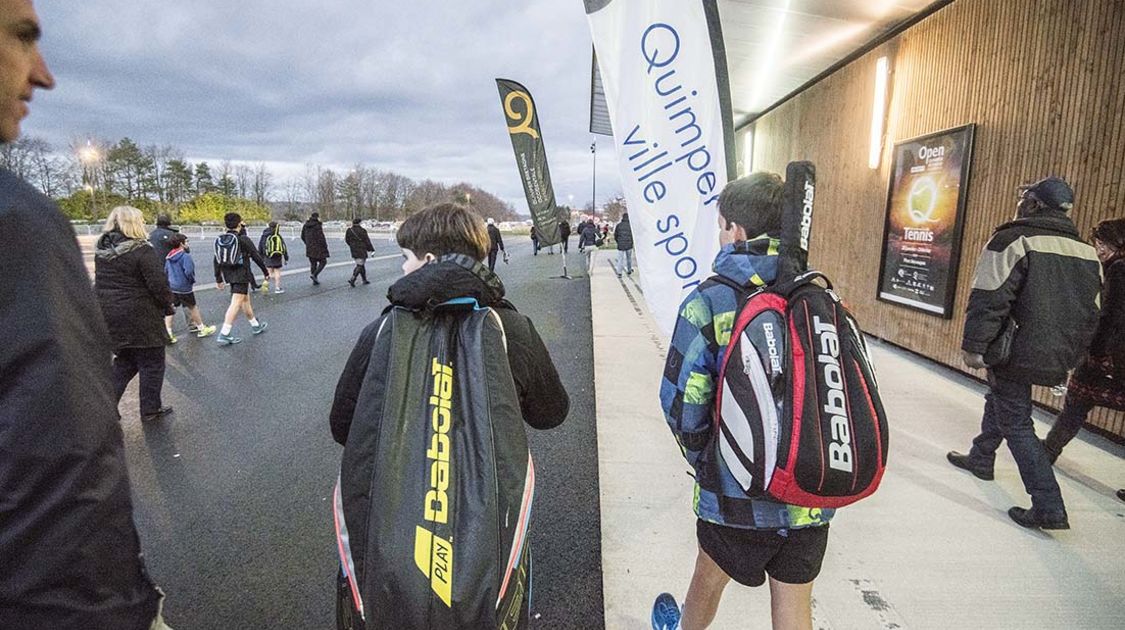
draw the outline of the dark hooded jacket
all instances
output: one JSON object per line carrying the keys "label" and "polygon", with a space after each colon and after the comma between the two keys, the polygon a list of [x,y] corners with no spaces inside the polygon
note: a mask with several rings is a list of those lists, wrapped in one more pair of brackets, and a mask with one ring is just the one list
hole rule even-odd
{"label": "dark hooded jacket", "polygon": [[983,355],[989,360],[990,350],[1010,319],[1018,325],[1011,343],[1010,358],[1002,364],[990,365],[997,376],[1011,381],[1049,386],[1063,383],[1068,371],[1076,366],[1088,347],[1097,325],[1101,270],[1094,248],[1082,241],[1072,220],[1062,211],[1043,211],[999,226],[993,233],[978,262],[968,304],[962,344],[962,350]]}
{"label": "dark hooded jacket", "polygon": [[1091,404],[1125,411],[1125,254],[1109,260],[1104,267],[1105,282],[1101,298],[1101,309],[1096,330],[1085,360],[1073,373],[1068,384],[1067,397]]}
{"label": "dark hooded jacket", "polygon": [[[450,255],[428,264],[399,280],[390,287],[388,297],[392,305],[415,309],[430,308],[457,297],[472,297],[482,305],[494,307],[503,324],[507,341],[507,353],[520,401],[521,412],[526,422],[535,429],[550,429],[562,423],[569,411],[569,399],[547,350],[531,321],[504,300],[504,288],[499,278],[482,264],[463,255]],[[337,386],[330,416],[331,431],[338,444],[346,443],[361,386],[368,368],[369,360],[382,319],[381,317],[364,329],[347,362]]]}
{"label": "dark hooded jacket", "polygon": [[310,217],[304,225],[301,234],[301,239],[305,245],[307,258],[316,260],[329,258],[330,256],[326,239],[323,229],[323,224],[317,219]]}
{"label": "dark hooded jacket", "polygon": [[634,249],[634,242],[628,215],[626,213],[614,229],[614,240],[619,251],[626,251]]}
{"label": "dark hooded jacket", "polygon": [[95,289],[114,349],[163,347],[167,341],[163,317],[174,312],[171,293],[164,267],[164,259],[160,258],[147,240],[130,239],[119,231],[104,233],[97,243],[95,255]]}
{"label": "dark hooded jacket", "polygon": [[129,479],[110,366],[112,347],[72,228],[53,202],[7,171],[0,169],[0,270],[0,328],[6,335],[0,346],[0,629],[95,629],[148,630],[157,610],[158,594],[146,572],[133,519]]}
{"label": "dark hooded jacket", "polygon": [[348,246],[353,259],[363,259],[367,258],[369,252],[373,252],[374,248],[371,241],[368,232],[360,225],[354,224],[347,229],[345,236],[345,241]]}

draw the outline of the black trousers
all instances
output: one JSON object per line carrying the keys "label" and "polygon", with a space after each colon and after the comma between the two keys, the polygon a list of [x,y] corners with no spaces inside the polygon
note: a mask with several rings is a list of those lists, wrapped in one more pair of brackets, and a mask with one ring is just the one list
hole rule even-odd
{"label": "black trousers", "polygon": [[1068,396],[1065,400],[1063,408],[1044,441],[1044,446],[1051,461],[1055,461],[1060,455],[1065,446],[1076,436],[1084,424],[1089,413],[1095,405]]}
{"label": "black trousers", "polygon": [[152,348],[125,348],[116,351],[113,362],[113,377],[118,403],[131,380],[139,373],[140,377],[139,387],[140,413],[146,415],[158,412],[162,407],[161,395],[165,369],[165,348],[161,346]]}
{"label": "black trousers", "polygon": [[327,264],[326,258],[318,258],[316,259],[310,258],[310,266],[311,264],[310,274],[314,279],[318,278],[319,274],[323,271]]}
{"label": "black trousers", "polygon": [[562,251],[565,253],[569,252],[568,251],[569,237],[565,238],[564,237],[561,241],[562,247]]}
{"label": "black trousers", "polygon": [[355,265],[351,279],[354,283],[357,277],[361,277],[364,283],[368,282],[365,265],[366,259],[361,259],[357,258],[354,259]]}
{"label": "black trousers", "polygon": [[488,266],[489,270],[494,271],[497,258],[498,254],[498,250],[491,250],[488,255]]}
{"label": "black trousers", "polygon": [[1032,396],[1031,385],[1007,380],[997,376],[991,369],[988,373],[990,389],[987,395],[980,434],[974,439],[969,458],[972,465],[979,470],[993,470],[996,451],[1005,440],[1016,463],[1026,491],[1031,495],[1033,507],[1050,512],[1065,510],[1062,497],[1046,450],[1036,435],[1031,417],[1032,409]]}

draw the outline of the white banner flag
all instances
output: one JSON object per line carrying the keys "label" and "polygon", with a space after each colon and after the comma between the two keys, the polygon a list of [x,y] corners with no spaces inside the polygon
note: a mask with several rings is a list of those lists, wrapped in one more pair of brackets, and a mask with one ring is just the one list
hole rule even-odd
{"label": "white banner flag", "polygon": [[733,169],[733,145],[727,140],[733,132],[725,57],[715,0],[584,0],[609,111],[641,276],[641,285],[650,310],[665,334],[671,335],[680,302],[690,290],[711,275],[711,264],[718,250],[718,197]]}

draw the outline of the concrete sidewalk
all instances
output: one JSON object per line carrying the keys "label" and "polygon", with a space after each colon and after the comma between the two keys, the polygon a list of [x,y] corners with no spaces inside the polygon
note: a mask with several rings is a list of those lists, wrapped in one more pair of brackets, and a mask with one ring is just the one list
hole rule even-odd
{"label": "concrete sidewalk", "polygon": [[[873,497],[836,514],[824,566],[814,591],[814,626],[820,629],[1019,628],[1121,628],[1125,614],[1125,506],[1113,493],[1125,484],[1125,448],[1085,433],[1068,447],[1055,470],[1069,511],[1072,530],[1048,533],[1024,530],[1007,519],[1008,507],[1030,504],[1009,453],[1003,447],[998,456],[995,482],[983,482],[948,465],[946,451],[967,449],[980,424],[984,386],[889,345],[872,342],[872,350],[891,427],[889,468],[880,490]],[[603,570],[606,628],[648,628],[652,599],[663,590],[683,601],[696,555],[691,477],[662,416],[658,396],[666,342],[649,316],[638,287],[631,278],[617,279],[605,252],[597,252],[590,264],[602,520]],[[768,588],[750,589],[734,584],[728,588],[713,628],[770,628]],[[1037,430],[1044,435],[1051,417],[1037,412]]]}

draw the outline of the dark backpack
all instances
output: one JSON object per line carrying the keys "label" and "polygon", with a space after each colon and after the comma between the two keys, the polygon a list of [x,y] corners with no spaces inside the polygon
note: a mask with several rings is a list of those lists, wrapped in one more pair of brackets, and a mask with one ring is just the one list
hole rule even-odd
{"label": "dark backpack", "polygon": [[267,257],[271,257],[283,255],[285,252],[285,245],[284,240],[279,233],[280,228],[278,225],[273,234],[267,236],[265,243],[265,253]]}
{"label": "dark backpack", "polygon": [[720,372],[714,411],[717,453],[748,496],[767,496],[784,503],[813,508],[837,508],[856,502],[877,490],[886,466],[888,443],[887,421],[862,332],[823,274],[814,271],[752,293],[738,310]]}
{"label": "dark backpack", "polygon": [[470,300],[418,312],[399,307],[388,309],[378,331],[346,445],[334,502],[342,575],[338,583],[337,617],[339,627],[373,629],[518,629],[529,623],[530,555],[527,533],[535,480],[517,393],[507,358],[503,326],[497,313]]}
{"label": "dark backpack", "polygon": [[241,266],[244,260],[238,237],[236,234],[228,232],[218,236],[215,242],[215,260],[222,266],[232,267]]}

